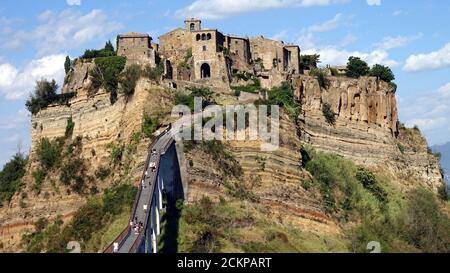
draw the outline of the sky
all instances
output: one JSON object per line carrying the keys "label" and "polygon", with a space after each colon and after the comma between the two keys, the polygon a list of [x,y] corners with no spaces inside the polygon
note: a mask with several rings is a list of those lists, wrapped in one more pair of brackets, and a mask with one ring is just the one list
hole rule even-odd
{"label": "sky", "polygon": [[258,35],[300,45],[303,54],[317,53],[321,55],[321,65],[345,65],[349,56],[359,56],[371,65],[378,63],[390,66],[396,75],[397,93],[400,120],[409,126],[417,125],[426,136],[430,145],[442,144],[450,141],[450,22],[450,2],[439,0],[203,0],[188,1],[140,0],[42,0],[38,1],[20,0],[11,1],[0,0],[0,168],[16,151],[29,152],[31,118],[24,105],[38,79],[55,79],[61,86],[64,76],[64,60],[67,55],[73,58],[81,55],[85,49],[101,48],[108,39],[114,42],[117,34],[132,31],[149,33],[157,43],[159,36],[182,25],[185,18],[194,17],[202,19],[204,27],[217,28],[224,33],[250,37]]}

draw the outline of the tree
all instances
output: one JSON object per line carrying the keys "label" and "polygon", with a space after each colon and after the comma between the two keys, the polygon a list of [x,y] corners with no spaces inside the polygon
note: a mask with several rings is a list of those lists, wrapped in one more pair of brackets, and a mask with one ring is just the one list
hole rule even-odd
{"label": "tree", "polygon": [[107,41],[109,42],[106,42],[104,49],[106,51],[114,52],[115,51],[113,46],[111,42],[112,41]]}
{"label": "tree", "polygon": [[66,74],[70,72],[71,66],[72,66],[70,57],[68,56],[67,55],[65,61],[64,65],[65,71]]}
{"label": "tree", "polygon": [[36,114],[38,112],[43,108],[47,106],[57,98],[57,93],[58,86],[55,80],[50,81],[43,79],[45,80],[37,81],[36,84],[35,89],[33,93],[30,97],[25,104],[27,108],[32,114]]}
{"label": "tree", "polygon": [[313,68],[317,68],[317,64],[320,63],[320,55],[318,54],[314,54],[312,55],[302,55],[301,58],[301,62],[304,69],[308,69],[310,70]]}
{"label": "tree", "polygon": [[136,85],[138,81],[141,76],[141,66],[134,64],[125,69],[121,74],[119,78],[120,87],[121,87],[120,91],[124,94],[127,101],[134,93]]}
{"label": "tree", "polygon": [[367,63],[358,57],[350,56],[347,65],[347,70],[346,74],[348,77],[357,78],[368,75],[370,70],[370,69]]}
{"label": "tree", "polygon": [[382,80],[389,83],[390,82],[396,79],[392,71],[389,67],[378,64],[375,64],[371,69],[369,73],[370,76],[372,76],[376,77],[380,80]]}

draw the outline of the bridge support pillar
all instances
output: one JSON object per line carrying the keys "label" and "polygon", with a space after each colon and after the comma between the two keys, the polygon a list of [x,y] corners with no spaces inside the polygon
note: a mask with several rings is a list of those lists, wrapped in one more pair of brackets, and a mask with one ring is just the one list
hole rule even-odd
{"label": "bridge support pillar", "polygon": [[154,230],[152,230],[151,238],[152,244],[152,253],[157,253],[157,243],[156,236]]}

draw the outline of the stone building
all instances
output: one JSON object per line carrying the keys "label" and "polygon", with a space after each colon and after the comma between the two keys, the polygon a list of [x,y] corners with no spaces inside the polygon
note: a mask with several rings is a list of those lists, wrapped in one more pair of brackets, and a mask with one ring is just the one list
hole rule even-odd
{"label": "stone building", "polygon": [[148,34],[144,34],[133,32],[117,36],[117,55],[127,57],[127,65],[133,64],[137,64],[146,66],[148,65],[152,67],[156,67],[156,51],[152,45],[152,38]]}
{"label": "stone building", "polygon": [[215,86],[222,86],[227,87],[233,80],[233,73],[242,72],[255,73],[255,64],[259,64],[259,71],[269,78],[269,86],[276,83],[285,78],[287,74],[300,74],[300,48],[296,45],[286,45],[282,42],[268,39],[261,36],[253,38],[225,35],[217,29],[203,28],[201,20],[191,18],[184,21],[184,28],[177,28],[159,37],[159,45],[152,42],[152,38],[148,34],[132,33],[118,36],[118,55],[127,57],[127,64],[149,64],[154,67],[161,59],[165,68],[164,79],[203,83],[207,81]]}
{"label": "stone building", "polygon": [[262,63],[264,70],[270,70],[274,69],[280,72],[289,72],[290,69],[294,69],[297,74],[299,72],[300,50],[298,46],[292,45],[286,45],[282,42],[269,39],[263,37],[263,36],[260,36],[250,39],[250,44],[252,59],[254,62],[258,62]]}

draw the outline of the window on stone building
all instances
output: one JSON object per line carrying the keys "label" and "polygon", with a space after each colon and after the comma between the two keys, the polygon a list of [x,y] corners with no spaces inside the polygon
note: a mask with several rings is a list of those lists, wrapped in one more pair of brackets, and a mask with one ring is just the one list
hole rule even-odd
{"label": "window on stone building", "polygon": [[210,33],[208,33],[207,36],[207,40],[211,40],[211,36],[212,37]]}
{"label": "window on stone building", "polygon": [[206,34],[202,34],[201,36],[202,40],[206,40]]}
{"label": "window on stone building", "polygon": [[199,41],[201,38],[200,34],[197,34],[196,36],[196,40]]}
{"label": "window on stone building", "polygon": [[192,23],[190,25],[190,30],[193,31],[195,30],[195,25],[196,24]]}
{"label": "window on stone building", "polygon": [[202,49],[203,51],[207,51],[207,46],[203,46]]}

